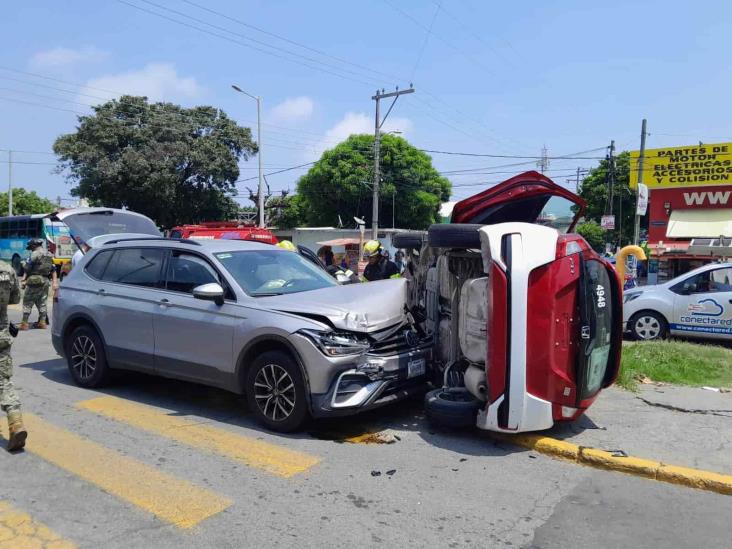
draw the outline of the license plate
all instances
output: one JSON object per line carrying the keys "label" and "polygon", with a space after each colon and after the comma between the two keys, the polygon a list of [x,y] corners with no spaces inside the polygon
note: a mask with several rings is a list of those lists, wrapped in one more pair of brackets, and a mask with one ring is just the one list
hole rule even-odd
{"label": "license plate", "polygon": [[411,378],[419,376],[424,375],[426,370],[426,362],[424,358],[413,360],[408,362],[408,370],[407,377]]}

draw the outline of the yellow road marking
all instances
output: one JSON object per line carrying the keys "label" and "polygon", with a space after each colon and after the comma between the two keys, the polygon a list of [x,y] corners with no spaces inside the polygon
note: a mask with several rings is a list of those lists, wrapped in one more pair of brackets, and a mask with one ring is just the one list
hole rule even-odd
{"label": "yellow road marking", "polygon": [[241,435],[182,417],[172,416],[165,412],[146,405],[134,403],[113,396],[106,396],[76,403],[77,407],[129,424],[137,428],[183,443],[201,450],[211,452],[278,476],[288,478],[305,471],[319,462],[319,458],[306,453],[296,451]]}
{"label": "yellow road marking", "polygon": [[51,424],[31,414],[23,414],[29,434],[26,449],[47,461],[152,514],[160,519],[182,528],[189,528],[229,507],[232,502],[208,490],[197,487],[188,482],[158,471],[154,468]]}
{"label": "yellow road marking", "polygon": [[46,549],[75,549],[76,545],[60,536],[55,532],[43,524],[35,520],[28,514],[13,508],[8,502],[0,501],[0,549],[29,549],[33,548]]}

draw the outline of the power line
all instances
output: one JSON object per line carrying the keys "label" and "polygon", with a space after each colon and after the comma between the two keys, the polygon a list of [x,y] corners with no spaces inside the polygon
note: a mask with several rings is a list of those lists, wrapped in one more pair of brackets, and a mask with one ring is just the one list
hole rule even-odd
{"label": "power line", "polygon": [[435,22],[440,10],[440,3],[438,2],[430,23],[429,27],[427,30],[414,66],[410,80],[413,80],[420,62],[429,40]]}

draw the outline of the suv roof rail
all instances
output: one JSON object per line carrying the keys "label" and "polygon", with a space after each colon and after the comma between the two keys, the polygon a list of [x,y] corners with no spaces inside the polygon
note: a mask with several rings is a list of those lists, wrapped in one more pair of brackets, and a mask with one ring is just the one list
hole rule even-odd
{"label": "suv roof rail", "polygon": [[156,237],[153,236],[149,237],[127,238],[121,238],[105,242],[103,245],[114,244],[121,242],[144,241],[169,241],[198,246],[201,246],[200,242],[194,240],[182,238],[176,238]]}

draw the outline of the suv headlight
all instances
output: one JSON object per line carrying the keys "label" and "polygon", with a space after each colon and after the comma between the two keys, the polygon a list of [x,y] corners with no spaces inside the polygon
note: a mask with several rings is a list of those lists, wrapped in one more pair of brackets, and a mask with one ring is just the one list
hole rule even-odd
{"label": "suv headlight", "polygon": [[624,303],[628,303],[636,299],[641,296],[643,292],[639,291],[640,292],[626,293],[623,295],[624,301]]}
{"label": "suv headlight", "polygon": [[321,351],[328,356],[336,357],[341,356],[357,355],[365,353],[371,346],[370,342],[365,338],[349,332],[323,331],[304,329],[298,332],[307,337],[316,344]]}

